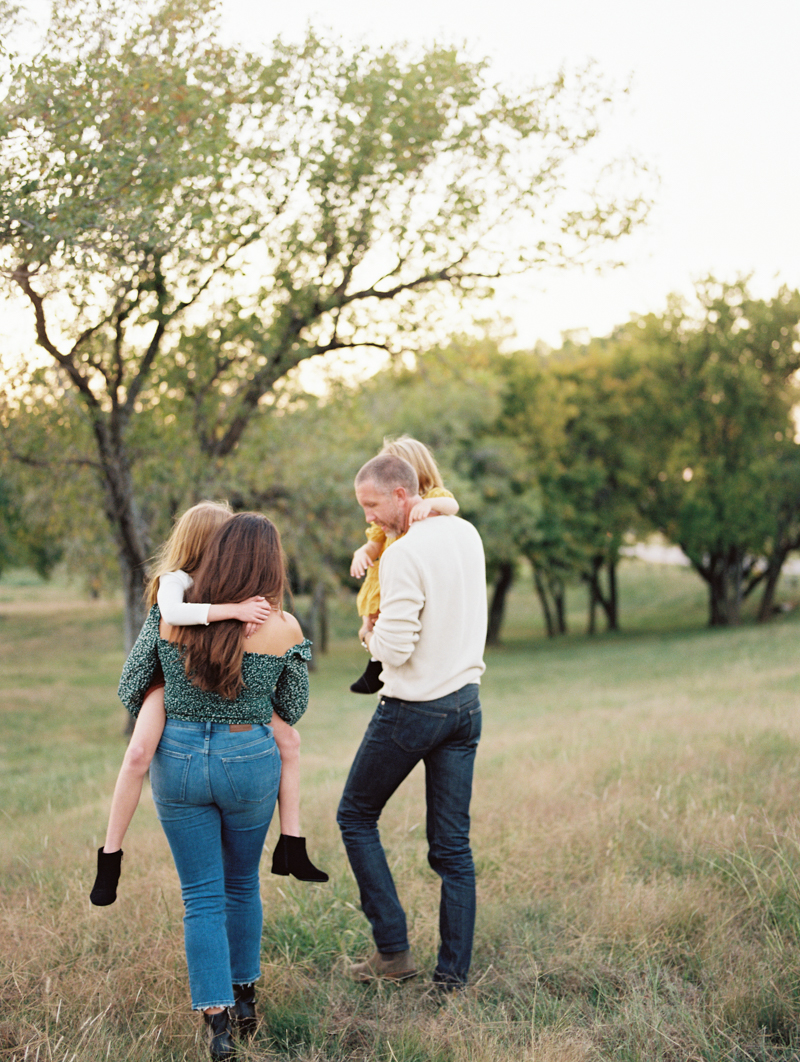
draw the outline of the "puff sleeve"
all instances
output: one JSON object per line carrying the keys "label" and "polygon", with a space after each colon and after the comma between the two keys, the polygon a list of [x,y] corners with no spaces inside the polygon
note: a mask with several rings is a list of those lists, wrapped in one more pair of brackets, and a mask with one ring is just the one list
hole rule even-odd
{"label": "puff sleeve", "polygon": [[158,606],[154,604],[124,665],[118,688],[118,694],[124,706],[132,716],[137,717],[146,693],[160,667],[158,648],[160,613]]}
{"label": "puff sleeve", "polygon": [[311,658],[311,642],[306,638],[303,642],[289,649],[285,655],[285,665],[276,683],[272,696],[273,709],[288,725],[294,725],[302,716],[307,708],[309,695],[308,662]]}

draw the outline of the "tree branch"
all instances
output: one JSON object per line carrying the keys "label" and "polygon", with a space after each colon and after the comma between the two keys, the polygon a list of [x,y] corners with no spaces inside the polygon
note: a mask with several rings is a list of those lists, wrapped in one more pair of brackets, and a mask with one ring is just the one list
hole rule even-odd
{"label": "tree branch", "polygon": [[165,314],[163,309],[167,300],[166,282],[158,260],[154,269],[154,282],[158,306],[156,329],[140,364],[139,369],[129,388],[124,408],[126,416],[130,415],[146,381],[160,348],[161,341],[169,324],[194,304],[208,288],[212,282],[244,248],[258,239],[261,233],[252,233],[224,254],[222,260],[212,268],[205,280],[198,286],[191,297],[178,304],[171,313]]}
{"label": "tree branch", "polygon": [[445,281],[457,283],[463,280],[474,279],[495,280],[506,274],[497,271],[492,273],[484,273],[476,271],[464,272],[456,270],[456,263],[444,267],[440,270],[423,274],[411,281],[400,283],[389,289],[380,290],[374,287],[363,289],[344,298],[341,303],[342,306],[370,298],[381,300],[392,300],[405,291],[411,291],[427,285]]}
{"label": "tree branch", "polygon": [[13,447],[6,445],[7,452],[15,460],[29,467],[48,469],[59,467],[75,467],[90,468],[101,471],[103,466],[99,462],[86,458],[73,458],[48,460],[40,458],[35,458],[17,451]]}
{"label": "tree branch", "polygon": [[[44,310],[44,297],[34,290],[31,283],[31,278],[34,274],[28,263],[23,263],[11,272],[11,276],[31,302],[34,309],[36,327],[37,343],[45,349],[67,373],[75,386],[90,407],[95,417],[100,411],[100,405],[87,380],[79,370],[72,355],[63,354],[51,341],[48,334]],[[74,352],[83,337],[72,347]],[[91,329],[84,336],[91,334]]]}

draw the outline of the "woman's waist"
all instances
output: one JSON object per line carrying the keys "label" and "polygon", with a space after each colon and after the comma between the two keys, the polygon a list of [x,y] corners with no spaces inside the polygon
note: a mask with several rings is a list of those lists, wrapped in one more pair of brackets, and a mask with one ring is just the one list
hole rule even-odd
{"label": "woman's waist", "polygon": [[161,755],[189,758],[196,754],[229,756],[251,758],[263,755],[276,749],[272,728],[264,724],[252,724],[186,721],[167,718],[158,748]]}
{"label": "woman's waist", "polygon": [[167,718],[186,722],[203,724],[207,723],[228,725],[235,724],[265,725],[269,723],[273,712],[272,700],[267,691],[246,690],[234,700],[228,700],[215,693],[202,691],[181,682],[172,682],[168,675],[164,696],[164,705]]}
{"label": "woman's waist", "polygon": [[268,722],[221,722],[210,720],[197,720],[172,717],[168,714],[165,725],[174,730],[200,734],[211,733],[242,733],[262,731],[272,733]]}

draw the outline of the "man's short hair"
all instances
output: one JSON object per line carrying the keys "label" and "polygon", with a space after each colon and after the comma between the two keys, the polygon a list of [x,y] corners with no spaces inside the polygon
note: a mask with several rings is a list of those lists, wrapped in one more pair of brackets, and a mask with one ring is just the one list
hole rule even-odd
{"label": "man's short hair", "polygon": [[400,487],[404,488],[409,496],[416,496],[419,490],[419,484],[416,471],[408,461],[390,454],[380,454],[364,464],[357,474],[355,481],[356,488],[367,482],[372,482],[381,493],[390,494],[395,488]]}

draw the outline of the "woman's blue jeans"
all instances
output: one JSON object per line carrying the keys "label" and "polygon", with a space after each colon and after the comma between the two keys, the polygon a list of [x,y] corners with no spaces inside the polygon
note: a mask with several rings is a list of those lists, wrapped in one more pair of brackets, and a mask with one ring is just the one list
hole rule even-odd
{"label": "woman's blue jeans", "polygon": [[262,911],[258,866],[276,801],[280,777],[280,757],[269,726],[255,726],[248,730],[232,730],[228,724],[187,722],[168,719],[150,770],[152,790],[157,812],[171,849],[181,883],[184,906],[185,945],[193,1010],[234,1004],[232,984],[248,984],[259,978]]}
{"label": "woman's blue jeans", "polygon": [[475,756],[481,730],[481,713],[478,684],[471,684],[435,701],[411,702],[382,696],[355,758],[342,796],[337,817],[349,860],[359,887],[362,909],[371,924],[377,949],[388,954],[409,949],[406,921],[380,839],[377,822],[387,801],[420,760],[425,763],[426,785],[428,859],[431,867],[442,879],[439,923],[441,942],[434,982],[459,985],[466,983],[471,960],[476,906],[474,865],[469,841],[470,819],[469,811]]}

